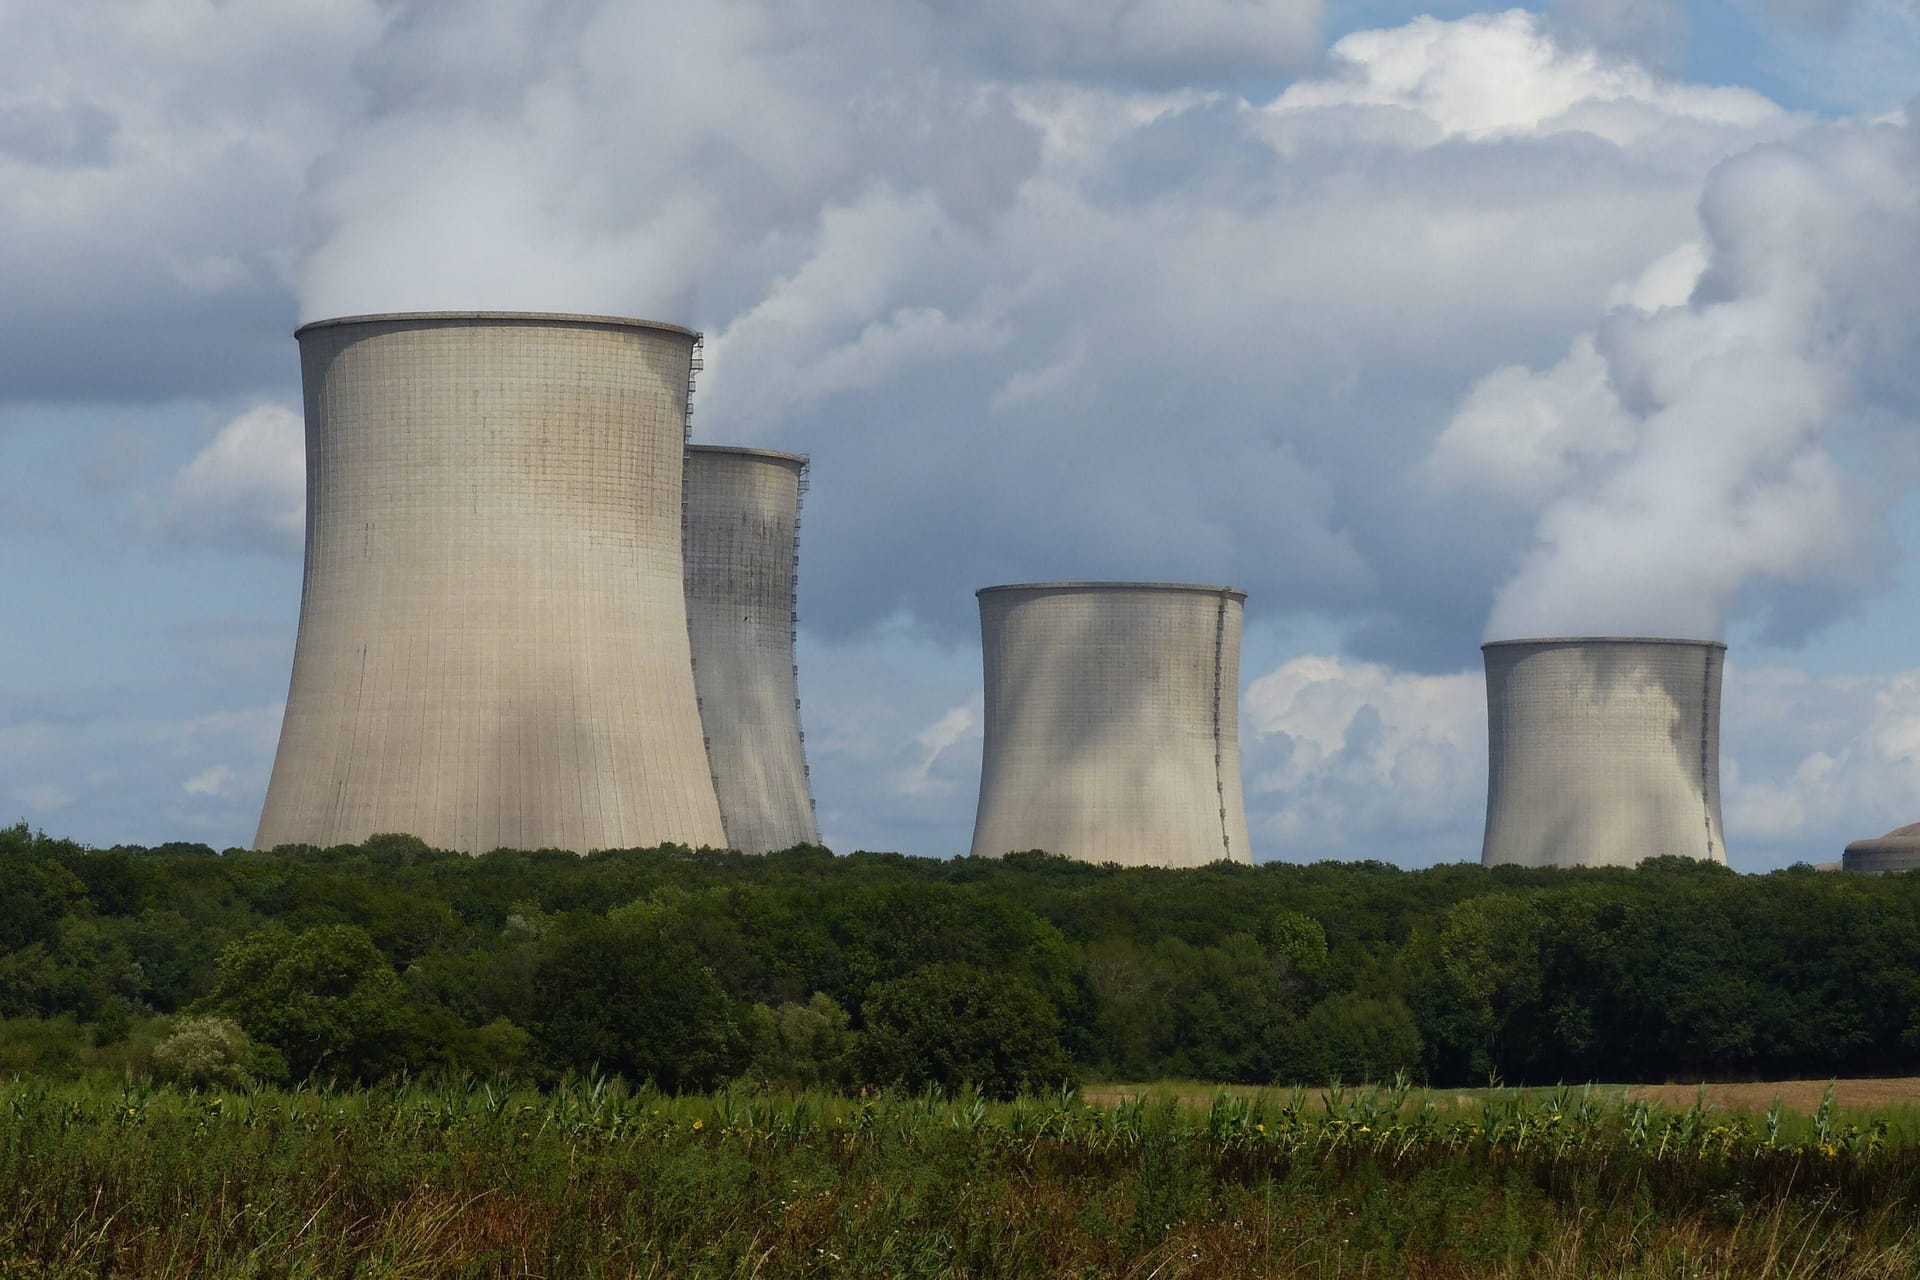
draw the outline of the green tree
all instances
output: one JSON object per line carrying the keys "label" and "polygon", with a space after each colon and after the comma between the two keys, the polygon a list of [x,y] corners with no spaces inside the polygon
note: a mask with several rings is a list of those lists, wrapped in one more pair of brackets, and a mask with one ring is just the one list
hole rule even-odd
{"label": "green tree", "polygon": [[750,1079],[801,1088],[846,1084],[851,1072],[851,1053],[855,1040],[848,1013],[826,994],[816,992],[806,1003],[786,1002],[776,1007],[761,1003],[749,1007],[744,1021],[750,1056],[746,1074]]}
{"label": "green tree", "polygon": [[869,1083],[917,1089],[932,1084],[950,1088],[969,1082],[991,1097],[1010,1097],[1023,1090],[1054,1088],[1076,1076],[1060,1040],[1061,1021],[1054,1007],[1028,983],[967,965],[935,964],[870,988],[863,1006],[866,1025],[855,1053],[859,1074]]}
{"label": "green tree", "polygon": [[1286,1033],[1276,1077],[1280,1083],[1305,1084],[1381,1082],[1401,1071],[1419,1072],[1424,1046],[1412,1013],[1398,996],[1371,996],[1342,991],[1317,1005]]}
{"label": "green tree", "polygon": [[737,1072],[745,1046],[729,995],[695,949],[679,935],[671,912],[646,911],[592,919],[542,940],[533,981],[538,1014],[532,1031],[555,1069],[611,1071],[673,1091],[708,1089]]}
{"label": "green tree", "polygon": [[330,1074],[369,1080],[392,1068],[404,1017],[400,1001],[400,981],[385,957],[361,928],[349,925],[321,925],[295,933],[272,924],[231,943],[221,952],[206,1009],[230,1015],[251,1037],[280,1051],[294,1079]]}

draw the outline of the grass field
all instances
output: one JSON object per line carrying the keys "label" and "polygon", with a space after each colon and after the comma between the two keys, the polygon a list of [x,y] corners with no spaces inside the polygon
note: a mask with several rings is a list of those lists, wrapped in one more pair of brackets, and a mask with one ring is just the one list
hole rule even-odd
{"label": "grass field", "polygon": [[598,1081],[540,1093],[473,1084],[215,1093],[27,1078],[0,1085],[0,1277],[440,1276],[1413,1277],[1886,1277],[1920,1275],[1920,1136],[1878,1111],[1841,1108],[1841,1090],[1809,1107],[1735,1111],[1592,1091],[1211,1093],[1182,1106],[1183,1085],[988,1103],[974,1096],[854,1098],[738,1092],[675,1098]]}
{"label": "grass field", "polygon": [[[1626,1105],[1645,1100],[1673,1110],[1703,1105],[1733,1115],[1760,1115],[1779,1104],[1790,1128],[1826,1104],[1840,1122],[1859,1125],[1884,1124],[1892,1137],[1920,1144],[1920,1077],[1759,1082],[1669,1083],[1654,1085],[1591,1085],[1591,1095],[1605,1104]],[[1135,1097],[1158,1101],[1170,1098],[1187,1107],[1207,1107],[1223,1092],[1223,1087],[1202,1081],[1089,1084],[1082,1092],[1087,1101],[1111,1106]],[[1484,1106],[1487,1102],[1510,1099],[1539,1100],[1554,1096],[1551,1087],[1411,1091],[1409,1101],[1414,1107],[1429,1101],[1443,1113]],[[1290,1096],[1270,1089],[1226,1085],[1225,1093],[1243,1101]]]}

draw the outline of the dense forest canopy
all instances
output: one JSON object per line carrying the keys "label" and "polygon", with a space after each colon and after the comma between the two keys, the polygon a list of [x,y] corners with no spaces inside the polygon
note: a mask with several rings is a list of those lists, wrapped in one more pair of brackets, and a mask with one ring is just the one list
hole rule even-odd
{"label": "dense forest canopy", "polygon": [[681,1090],[737,1079],[844,1086],[975,1082],[996,1093],[1086,1079],[1190,1078],[1249,1083],[1382,1079],[1401,1069],[1434,1084],[1904,1074],[1920,1065],[1920,875],[1861,877],[1796,868],[1755,877],[1684,859],[1652,859],[1638,869],[1534,870],[1451,864],[1413,872],[1376,862],[1120,870],[1033,854],[949,861],[803,847],[766,857],[679,849],[450,855],[397,835],[343,848],[217,853],[199,844],[94,850],[18,827],[0,830],[0,1070],[154,1066],[193,1060],[274,1080],[451,1071],[545,1079],[599,1069]]}

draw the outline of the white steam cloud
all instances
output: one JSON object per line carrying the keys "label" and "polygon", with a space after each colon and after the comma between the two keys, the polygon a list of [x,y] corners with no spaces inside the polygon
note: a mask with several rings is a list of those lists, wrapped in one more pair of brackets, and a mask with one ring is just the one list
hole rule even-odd
{"label": "white steam cloud", "polygon": [[1920,416],[1920,367],[1913,361],[1920,311],[1920,151],[1912,118],[1825,126],[1727,160],[1710,175],[1699,207],[1707,255],[1697,283],[1679,306],[1623,305],[1544,373],[1504,367],[1483,379],[1463,402],[1429,459],[1429,474],[1450,487],[1476,487],[1537,509],[1536,541],[1496,598],[1486,633],[1493,638],[1577,634],[1643,634],[1717,638],[1744,604],[1759,609],[1795,590],[1841,599],[1877,582],[1890,545],[1884,514],[1912,476],[1912,450],[1903,435]]}

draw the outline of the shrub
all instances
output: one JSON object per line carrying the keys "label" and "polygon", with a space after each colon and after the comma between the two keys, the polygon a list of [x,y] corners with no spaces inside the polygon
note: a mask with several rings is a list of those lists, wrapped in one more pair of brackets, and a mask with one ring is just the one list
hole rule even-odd
{"label": "shrub", "polygon": [[744,1026],[751,1056],[746,1075],[757,1081],[800,1088],[841,1085],[851,1077],[851,1053],[855,1040],[848,1013],[825,993],[816,993],[805,1003],[784,1003],[777,1007],[755,1003],[747,1012]]}
{"label": "shrub", "polygon": [[224,948],[218,961],[213,993],[205,1003],[209,1011],[229,1014],[254,1038],[280,1051],[295,1079],[322,1074],[368,1079],[381,1075],[391,1064],[404,1023],[398,975],[362,928],[348,925],[324,925],[292,933],[277,924],[250,934]]}
{"label": "shrub", "polygon": [[1424,1046],[1410,1010],[1397,996],[1376,997],[1347,992],[1335,995],[1317,1005],[1285,1034],[1277,1073],[1281,1082],[1310,1084],[1378,1082],[1392,1078],[1397,1072],[1417,1070]]}
{"label": "shrub", "polygon": [[866,1026],[855,1055],[860,1076],[869,1083],[918,1089],[930,1084],[950,1088],[969,1083],[991,1097],[1008,1098],[1023,1090],[1050,1090],[1075,1079],[1075,1070],[1060,1041],[1061,1021],[1054,1007],[1028,983],[970,966],[936,964],[870,988],[863,1009]]}
{"label": "shrub", "polygon": [[225,1017],[189,1017],[178,1022],[171,1034],[152,1051],[152,1068],[160,1079],[192,1087],[241,1087],[250,1082],[254,1049],[242,1027]]}
{"label": "shrub", "polygon": [[731,999],[712,971],[664,913],[645,911],[596,919],[543,941],[534,978],[536,1005],[542,1011],[534,1029],[552,1067],[582,1071],[594,1068],[652,1082],[667,1092],[711,1088],[737,1071],[744,1045]]}

